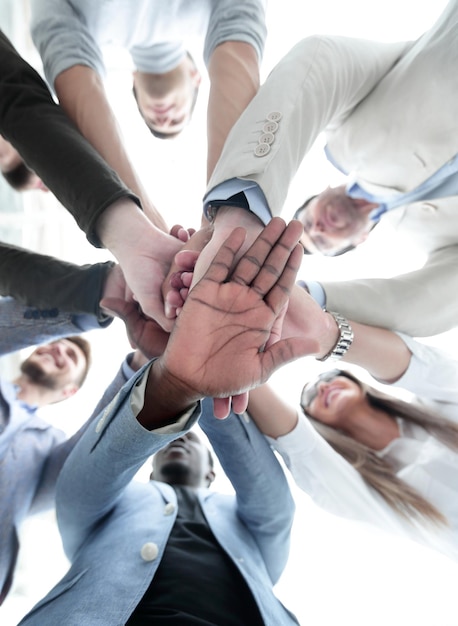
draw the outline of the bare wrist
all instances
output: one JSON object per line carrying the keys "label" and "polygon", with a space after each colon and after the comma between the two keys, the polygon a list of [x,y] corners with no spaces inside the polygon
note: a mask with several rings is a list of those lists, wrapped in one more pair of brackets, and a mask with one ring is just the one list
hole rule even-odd
{"label": "bare wrist", "polygon": [[141,210],[133,201],[127,198],[123,198],[116,201],[103,212],[96,223],[95,229],[97,234],[103,245],[117,256],[116,252],[124,246],[127,239],[133,239],[135,241],[137,230],[143,228],[150,223]]}

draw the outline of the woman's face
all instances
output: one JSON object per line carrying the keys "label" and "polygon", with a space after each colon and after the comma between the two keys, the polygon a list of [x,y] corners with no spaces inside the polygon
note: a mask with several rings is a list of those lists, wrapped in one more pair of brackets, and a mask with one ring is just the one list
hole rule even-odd
{"label": "woman's face", "polygon": [[347,422],[355,412],[356,408],[367,403],[363,389],[354,381],[344,376],[338,375],[334,372],[330,371],[323,374],[314,382],[305,387],[302,395],[301,402],[303,408],[310,416],[325,424],[336,427],[343,428]]}

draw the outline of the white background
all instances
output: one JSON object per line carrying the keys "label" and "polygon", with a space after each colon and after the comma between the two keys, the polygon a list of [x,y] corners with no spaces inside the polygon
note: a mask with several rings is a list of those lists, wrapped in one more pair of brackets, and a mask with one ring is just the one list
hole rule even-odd
{"label": "white background", "polygon": [[[457,626],[456,606],[457,566],[445,557],[411,543],[326,514],[315,507],[305,494],[293,488],[298,507],[289,564],[277,590],[279,596],[304,625],[381,626],[389,623],[395,626]],[[125,57],[110,50],[110,67],[107,88],[120,121],[129,151],[152,199],[171,225],[197,226],[200,218],[201,200],[205,186],[205,106],[208,84],[204,81],[192,123],[177,140],[162,142],[154,139],[142,124],[130,95],[130,75]],[[280,57],[298,40],[313,33],[337,34],[389,41],[415,38],[431,25],[446,3],[442,0],[423,4],[413,0],[387,0],[382,3],[330,0],[314,3],[297,0],[270,0],[268,12],[268,37],[262,72],[264,78]],[[51,514],[27,521],[22,532],[22,551],[14,591],[0,611],[0,624],[12,626],[65,572],[67,566]],[[31,192],[24,196],[24,212],[14,217],[14,223],[21,231],[22,245],[80,263],[105,260],[109,255],[90,246],[68,215],[51,196]],[[306,258],[299,274],[305,278],[384,276],[396,274],[422,263],[422,257],[390,235],[389,254],[381,225],[371,234],[370,243],[339,259]],[[113,376],[129,348],[121,323],[115,322],[108,330],[90,333],[95,356],[94,365],[84,389],[73,399],[46,412],[50,420],[71,433],[82,423]],[[320,140],[306,159],[292,186],[283,215],[288,219],[305,197],[341,180],[340,176],[325,163]],[[297,400],[304,381],[318,369],[313,359],[303,359],[277,373],[272,381],[278,391],[293,403]],[[24,34],[26,4],[0,0],[0,6],[13,6],[16,20],[12,35],[25,56],[38,67],[37,58]],[[456,332],[432,339],[431,342],[456,351]],[[18,359],[4,359],[3,370],[13,373]],[[229,486],[221,473],[214,488],[228,490]],[[5,208],[0,208],[0,220],[12,219],[3,215]],[[138,478],[146,480],[147,469]]]}

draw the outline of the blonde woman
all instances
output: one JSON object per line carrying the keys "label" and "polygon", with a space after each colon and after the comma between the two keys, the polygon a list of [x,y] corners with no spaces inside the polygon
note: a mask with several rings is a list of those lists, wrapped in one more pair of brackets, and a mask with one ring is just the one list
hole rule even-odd
{"label": "blonde woman", "polygon": [[328,370],[303,388],[300,412],[284,401],[265,385],[250,392],[249,413],[277,451],[281,454],[299,487],[311,496],[315,503],[334,514],[371,523],[388,530],[405,534],[458,559],[458,362],[444,352],[417,342],[410,337],[385,330],[352,323],[354,335],[353,343],[343,357],[347,361],[363,366],[377,381],[408,390],[416,396],[413,402],[400,400],[392,394],[372,388],[344,370]]}

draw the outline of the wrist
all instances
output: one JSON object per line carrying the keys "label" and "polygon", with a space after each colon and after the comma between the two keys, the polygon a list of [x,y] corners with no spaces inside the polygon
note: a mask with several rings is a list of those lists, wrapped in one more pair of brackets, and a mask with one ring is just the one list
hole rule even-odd
{"label": "wrist", "polygon": [[145,400],[143,408],[137,417],[138,420],[145,428],[150,429],[158,428],[175,422],[178,416],[191,408],[195,403],[201,399],[201,396],[180,380],[170,373],[163,361],[161,356],[153,362],[148,375],[148,379],[145,392]]}
{"label": "wrist", "polygon": [[329,358],[334,360],[338,360],[344,356],[351,346],[353,341],[353,331],[347,319],[338,313],[325,311],[329,332],[321,345],[322,349],[318,355],[316,355],[316,359],[320,361],[325,361]]}
{"label": "wrist", "polygon": [[102,213],[97,222],[95,228],[96,233],[103,245],[117,257],[122,254],[123,250],[133,245],[135,246],[139,236],[147,229],[154,228],[139,207],[131,200],[127,198],[122,198],[111,205]]}
{"label": "wrist", "polygon": [[248,209],[230,205],[223,205],[216,208],[215,207],[213,221],[215,228],[228,228],[233,229],[240,226],[251,230],[256,227],[260,232],[263,228],[263,224],[257,216]]}

